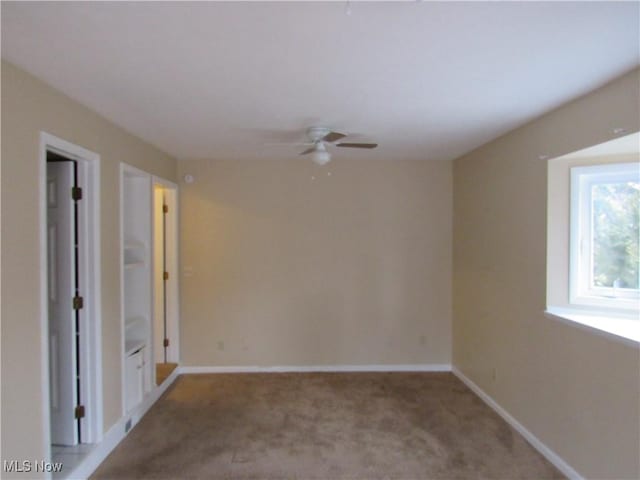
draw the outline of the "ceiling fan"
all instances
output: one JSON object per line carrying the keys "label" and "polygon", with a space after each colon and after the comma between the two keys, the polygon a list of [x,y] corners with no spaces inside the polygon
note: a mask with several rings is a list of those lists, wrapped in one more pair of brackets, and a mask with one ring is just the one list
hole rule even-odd
{"label": "ceiling fan", "polygon": [[300,155],[310,155],[311,160],[318,165],[323,165],[327,163],[331,160],[331,154],[327,149],[327,145],[334,145],[338,147],[371,149],[377,147],[378,143],[347,142],[340,142],[348,135],[333,131],[328,128],[315,126],[308,128],[306,134],[309,141],[301,145],[309,145],[311,147],[300,153]]}

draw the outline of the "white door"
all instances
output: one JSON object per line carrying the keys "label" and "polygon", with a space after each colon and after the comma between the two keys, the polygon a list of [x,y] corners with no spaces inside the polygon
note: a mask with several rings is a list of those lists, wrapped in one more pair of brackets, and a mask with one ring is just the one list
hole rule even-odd
{"label": "white door", "polygon": [[76,313],[73,307],[73,298],[75,294],[75,276],[74,231],[75,227],[74,206],[71,195],[74,180],[73,162],[47,162],[47,202],[48,294],[49,355],[50,375],[51,443],[63,445],[74,445],[78,443],[78,431],[75,410],[77,396],[75,332]]}

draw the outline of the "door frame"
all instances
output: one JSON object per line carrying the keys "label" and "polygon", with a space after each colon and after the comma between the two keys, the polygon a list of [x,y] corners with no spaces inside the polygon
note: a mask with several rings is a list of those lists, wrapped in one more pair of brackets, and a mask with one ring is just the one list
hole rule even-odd
{"label": "door frame", "polygon": [[[168,283],[171,285],[170,293],[170,301],[173,306],[171,314],[167,313],[167,330],[171,343],[170,351],[171,355],[167,357],[167,362],[180,363],[180,297],[178,277],[179,275],[179,237],[178,233],[179,227],[179,193],[177,184],[157,176],[152,176],[152,195],[156,186],[159,186],[172,192],[172,196],[169,213],[171,214],[171,222],[167,226],[167,238],[173,246],[169,261],[168,271],[172,273],[169,277]],[[154,309],[153,314],[153,346],[155,347],[157,343],[155,321],[156,289],[153,288],[152,296]],[[152,243],[155,249],[156,242],[155,235],[155,229],[152,227]],[[155,364],[155,356],[156,352],[151,350],[151,359]],[[153,219],[155,220],[155,211]],[[156,272],[153,273],[155,278]],[[155,270],[155,262],[153,264]]]}
{"label": "door frame", "polygon": [[80,353],[80,376],[81,388],[80,392],[87,414],[81,421],[82,443],[99,443],[103,436],[103,419],[101,322],[100,231],[100,156],[96,153],[45,132],[40,132],[39,157],[39,243],[40,269],[40,310],[41,346],[40,344],[44,450],[49,458],[51,451],[49,345],[48,331],[47,218],[46,198],[47,190],[47,151],[51,151],[77,161],[79,183],[83,186],[83,201],[79,202],[78,216],[83,227],[79,230],[80,240],[86,247],[80,254],[78,261],[81,277],[85,279],[84,304],[80,318],[80,327],[86,334],[81,336]]}

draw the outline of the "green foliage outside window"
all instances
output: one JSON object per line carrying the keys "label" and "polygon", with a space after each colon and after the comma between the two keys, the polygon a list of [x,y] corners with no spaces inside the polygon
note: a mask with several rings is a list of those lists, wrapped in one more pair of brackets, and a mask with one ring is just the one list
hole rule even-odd
{"label": "green foliage outside window", "polygon": [[633,182],[598,184],[592,186],[593,216],[593,287],[613,287],[629,289],[639,289],[640,264],[639,257],[640,233],[639,227],[640,217],[640,184]]}

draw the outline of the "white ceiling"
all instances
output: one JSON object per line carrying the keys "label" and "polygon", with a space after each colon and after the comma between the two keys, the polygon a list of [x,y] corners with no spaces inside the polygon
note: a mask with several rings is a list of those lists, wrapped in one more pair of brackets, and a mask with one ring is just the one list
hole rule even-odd
{"label": "white ceiling", "polygon": [[304,128],[317,123],[340,131],[364,134],[380,143],[377,150],[340,149],[333,158],[452,159],[639,65],[640,3],[484,2],[459,3],[443,2],[274,2],[243,3],[183,2],[61,2],[41,3],[1,2],[2,23],[2,57],[24,69],[140,137],[179,158],[258,159],[296,157],[299,147],[263,145],[274,142],[302,140]]}

